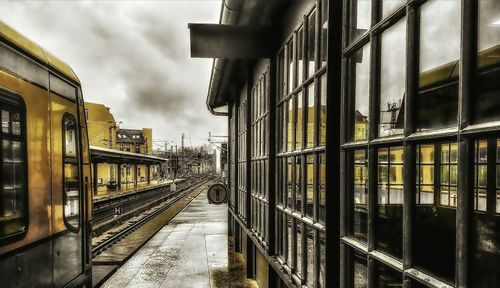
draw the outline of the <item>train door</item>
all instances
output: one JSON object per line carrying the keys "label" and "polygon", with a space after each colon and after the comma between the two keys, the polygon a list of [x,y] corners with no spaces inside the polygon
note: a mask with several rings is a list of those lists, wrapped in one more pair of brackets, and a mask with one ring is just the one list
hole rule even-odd
{"label": "train door", "polygon": [[[53,223],[53,278],[55,287],[61,287],[73,281],[84,273],[84,250],[85,245],[84,210],[84,200],[81,165],[80,126],[78,122],[77,95],[77,89],[51,74],[51,88],[60,86],[65,87],[58,95],[51,93],[52,151],[53,168],[52,173]],[[65,97],[58,96],[63,94]]]}

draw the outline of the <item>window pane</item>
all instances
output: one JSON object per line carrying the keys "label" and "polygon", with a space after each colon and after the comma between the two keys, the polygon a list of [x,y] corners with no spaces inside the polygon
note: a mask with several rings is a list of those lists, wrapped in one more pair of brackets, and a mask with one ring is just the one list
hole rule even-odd
{"label": "window pane", "polygon": [[295,121],[294,116],[294,99],[296,98],[292,98],[288,101],[288,105],[287,126],[287,151],[292,151],[294,142],[293,140],[295,136],[294,135],[294,125]]}
{"label": "window pane", "polygon": [[307,196],[306,209],[306,215],[312,218],[313,217],[314,205],[314,178],[315,156],[313,155],[308,155],[306,159],[307,159],[306,178],[306,192]]}
{"label": "window pane", "polygon": [[287,58],[288,68],[287,66],[288,81],[287,85],[288,89],[288,93],[292,93],[291,92],[295,87],[294,76],[295,72],[295,68],[294,63],[295,63],[294,58],[294,50],[295,48],[293,40],[288,43],[287,48]]}
{"label": "window pane", "polygon": [[303,80],[304,66],[304,52],[303,48],[304,42],[304,31],[303,27],[304,26],[300,27],[297,33],[297,56],[298,60],[297,71],[297,81],[299,85],[302,84]]}
{"label": "window pane", "polygon": [[302,172],[302,167],[301,162],[302,164],[302,157],[298,156],[294,159],[296,159],[296,163],[295,168],[296,169],[295,173],[295,184],[294,182],[295,190],[295,211],[301,212],[302,198],[302,176],[301,178]]}
{"label": "window pane", "polygon": [[302,236],[303,228],[303,224],[297,224],[296,227],[296,258],[295,273],[298,277],[302,279],[302,262],[304,258],[303,256],[304,256],[302,252],[303,250],[303,245],[302,247],[303,241]]}
{"label": "window pane", "polygon": [[324,146],[326,142],[326,109],[327,101],[326,103],[327,95],[327,83],[326,74],[323,74],[320,79],[320,105],[319,110],[320,116],[319,114],[320,120],[319,127],[320,127],[319,144],[320,146]]}
{"label": "window pane", "polygon": [[500,109],[500,83],[498,80],[500,76],[500,71],[498,68],[500,65],[500,2],[496,0],[482,0],[478,1],[479,7],[479,19],[478,44],[478,83],[477,87],[478,92],[475,97],[474,113],[476,122],[483,122],[500,120],[500,115],[498,112]]}
{"label": "window pane", "polygon": [[419,130],[423,130],[455,126],[458,106],[458,86],[461,27],[456,23],[461,23],[461,1],[427,1],[421,6],[420,13],[420,73],[419,77],[420,93],[417,99],[417,125]]}
{"label": "window pane", "polygon": [[307,72],[307,77],[311,77],[315,73],[316,69],[315,65],[316,41],[316,11],[314,10],[307,18],[308,27],[307,54],[307,67],[306,74]]}
{"label": "window pane", "polygon": [[366,256],[359,253],[351,248],[349,248],[348,257],[348,262],[350,274],[347,279],[348,283],[347,287],[352,288],[368,288],[368,274]]}
{"label": "window pane", "polygon": [[376,265],[375,278],[376,276],[375,283],[375,287],[380,288],[391,287],[403,287],[402,280],[403,280],[402,273],[395,270],[377,261]]}
{"label": "window pane", "polygon": [[319,215],[319,221],[320,223],[324,223],[326,215],[325,209],[326,207],[326,157],[324,153],[321,153],[319,157],[320,161],[319,182]]}
{"label": "window pane", "polygon": [[320,254],[320,262],[319,281],[319,287],[326,287],[325,284],[326,272],[325,267],[326,261],[325,256],[326,252],[326,248],[325,244],[326,236],[324,232],[319,232]]}
{"label": "window pane", "polygon": [[65,203],[64,204],[64,219],[70,228],[78,229],[80,221],[79,212],[80,195],[78,162],[77,153],[77,128],[76,121],[72,116],[63,118],[64,128],[64,153],[63,157],[64,167],[63,175],[64,183],[63,194]]}
{"label": "window pane", "polygon": [[[369,81],[370,69],[370,45],[367,44],[351,56],[349,60],[351,72],[350,73],[351,78],[349,88],[349,97],[354,98],[354,120],[354,125],[352,133],[352,140],[356,141],[365,140],[368,138],[368,130],[369,122],[368,124],[369,112],[369,89],[370,85]],[[360,1],[364,3],[369,1]]]}
{"label": "window pane", "polygon": [[3,110],[1,111],[2,123],[2,132],[5,133],[9,133],[10,131],[9,126],[10,128],[10,112],[5,110]]}
{"label": "window pane", "polygon": [[[452,184],[456,178],[457,147],[456,143],[417,144],[417,195],[415,213],[414,263],[417,268],[427,272],[446,282],[452,283],[454,278],[455,256],[456,219],[454,205],[456,205],[456,185]],[[434,190],[435,186],[439,187],[439,197],[436,201]]]}
{"label": "window pane", "polygon": [[402,6],[407,1],[405,0],[383,0],[382,3],[382,17],[384,18],[393,12],[398,8]]}
{"label": "window pane", "polygon": [[404,126],[404,116],[401,110],[403,100],[405,93],[406,57],[406,18],[403,18],[397,23],[382,33],[381,40],[381,50],[380,99],[379,132],[379,136],[386,136],[402,134]]}
{"label": "window pane", "polygon": [[[497,200],[488,207],[485,202],[483,210],[480,203],[482,197],[481,193],[486,194],[486,191],[476,189],[475,196],[479,198],[475,203],[476,204],[473,216],[474,221],[472,226],[473,232],[472,243],[474,243],[471,255],[472,257],[472,280],[471,287],[500,287],[500,242],[499,237],[500,225],[499,202],[500,196],[499,192],[500,184],[500,140],[496,139],[496,141],[491,141],[482,140],[476,141],[475,150],[475,158],[476,166],[483,166],[488,161],[494,161],[493,166],[496,170],[496,183],[483,183],[491,186],[495,185],[496,187],[485,187],[494,193],[493,198]],[[488,142],[495,147],[496,156],[491,159],[487,158],[487,151]],[[476,178],[476,187],[480,179]],[[476,176],[481,177],[478,172]],[[481,150],[486,150],[482,153]]]}
{"label": "window pane", "polygon": [[305,256],[307,260],[307,264],[306,283],[308,287],[314,287],[315,280],[314,273],[315,269],[314,258],[315,260],[314,230],[311,226],[306,226],[307,230],[306,237],[306,251],[307,255],[305,255]]}
{"label": "window pane", "polygon": [[321,1],[322,8],[321,11],[321,36],[320,34],[321,40],[321,54],[320,56],[321,66],[325,66],[327,62],[327,43],[328,43],[327,39],[328,33],[327,34],[328,28],[328,1]]}
{"label": "window pane", "polygon": [[302,92],[301,92],[296,95],[297,107],[296,128],[295,146],[295,150],[301,150],[303,145],[302,146],[303,134],[303,119],[304,115],[303,96]]}
{"label": "window pane", "polygon": [[278,95],[277,100],[278,101],[283,98],[283,97],[286,93],[286,84],[285,63],[285,51],[283,48],[283,50],[279,52],[278,59],[278,87],[279,91]]}
{"label": "window pane", "polygon": [[376,218],[377,231],[376,240],[376,248],[382,251],[392,255],[397,258],[402,258],[402,237],[403,187],[403,161],[404,151],[403,147],[392,147],[388,148],[382,148],[378,150],[378,164],[379,170],[378,192],[378,206]]}
{"label": "window pane", "polygon": [[486,212],[487,200],[487,140],[480,140],[475,142],[475,150],[474,173],[474,210]]}
{"label": "window pane", "polygon": [[350,231],[351,235],[361,241],[366,242],[367,238],[367,220],[368,188],[368,162],[366,150],[356,150],[354,153],[354,169],[353,190],[349,201],[351,202],[349,210],[352,217]]}
{"label": "window pane", "polygon": [[360,37],[367,32],[370,27],[371,17],[371,1],[361,0],[353,0],[349,1],[350,5],[349,10],[350,15],[349,20],[350,20],[349,25],[349,36],[350,42],[352,42]]}
{"label": "window pane", "polygon": [[314,83],[312,83],[306,88],[307,92],[307,118],[306,122],[307,128],[307,138],[306,136],[307,144],[306,148],[311,148],[314,146],[315,124],[315,98]]}
{"label": "window pane", "polygon": [[293,179],[293,159],[294,158],[291,157],[287,158],[287,205],[288,207],[292,207],[291,196],[292,198],[292,191],[294,186]]}

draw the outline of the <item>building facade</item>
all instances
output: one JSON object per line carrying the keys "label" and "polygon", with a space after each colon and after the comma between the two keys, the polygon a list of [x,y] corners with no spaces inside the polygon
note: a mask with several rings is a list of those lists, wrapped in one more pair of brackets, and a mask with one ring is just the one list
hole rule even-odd
{"label": "building facade", "polygon": [[[102,104],[86,102],[85,104],[88,122],[89,140],[91,146],[98,147],[127,152],[137,153],[147,155],[152,155],[152,128],[134,129],[123,129],[119,128],[109,108]],[[107,191],[110,184],[115,183],[118,179],[118,173],[121,173],[121,180],[125,189],[132,188],[136,178],[138,183],[145,184],[148,180],[148,173],[150,173],[151,179],[157,179],[159,170],[155,165],[151,165],[148,172],[148,165],[137,165],[137,176],[133,165],[120,165],[120,172],[116,163],[97,163],[97,186],[98,192],[103,192]]]}
{"label": "building facade", "polygon": [[470,1],[420,0],[387,0],[227,1],[223,3],[219,25],[190,24],[192,57],[215,57],[207,101],[208,107],[214,114],[227,116],[229,125],[229,198],[230,232],[236,239],[236,248],[247,260],[247,274],[264,287],[498,287],[500,282],[500,88],[498,79],[500,68],[500,2],[493,0]]}

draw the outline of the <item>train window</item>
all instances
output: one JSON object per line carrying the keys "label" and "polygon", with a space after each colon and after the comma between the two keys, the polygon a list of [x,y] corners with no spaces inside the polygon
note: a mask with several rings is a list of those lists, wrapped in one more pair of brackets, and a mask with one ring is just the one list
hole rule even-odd
{"label": "train window", "polygon": [[461,6],[460,1],[427,1],[420,8],[420,21],[419,82],[420,91],[416,101],[417,107],[417,127],[419,131],[455,126],[457,122],[458,98],[458,86],[460,50],[460,38],[461,34],[460,27],[457,23],[461,23]]}
{"label": "train window", "polygon": [[0,134],[2,154],[2,183],[0,193],[0,240],[9,239],[7,238],[21,234],[27,231],[28,221],[27,185],[26,152],[24,106],[19,100],[10,96],[0,95],[0,109],[2,125],[2,133]]}
{"label": "train window", "polygon": [[65,114],[62,121],[63,123],[63,163],[64,167],[63,174],[63,190],[64,212],[64,218],[66,226],[73,231],[78,231],[80,224],[80,184],[78,148],[78,137],[77,122],[74,116],[70,114]]}
{"label": "train window", "polygon": [[500,45],[500,2],[497,0],[483,0],[478,2],[479,7],[478,28],[479,28],[478,35],[478,82],[477,89],[478,93],[472,97],[475,101],[473,111],[473,115],[476,117],[475,122],[483,122],[500,120],[500,115],[498,112],[500,109],[500,82],[497,80],[500,76]]}
{"label": "train window", "polygon": [[[381,57],[380,90],[379,113],[379,136],[388,136],[402,134],[403,130],[403,114],[401,109],[405,93],[406,67],[405,63],[406,51],[406,45],[404,45],[406,37],[406,18],[403,18],[396,24],[384,31],[381,36]],[[399,63],[399,65],[394,65],[394,63]]]}
{"label": "train window", "polygon": [[[366,140],[368,139],[369,113],[369,89],[370,85],[369,81],[370,77],[370,44],[367,44],[357,51],[349,57],[350,78],[349,90],[348,94],[354,104],[353,119],[351,120],[354,125],[351,128],[350,140],[359,141]],[[360,1],[364,3],[369,1]]]}
{"label": "train window", "polygon": [[376,224],[377,228],[376,241],[376,248],[392,255],[398,258],[402,258],[402,232],[403,210],[403,163],[404,151],[403,147],[396,147],[380,148],[378,151],[378,184],[377,199],[378,207],[376,215]]}

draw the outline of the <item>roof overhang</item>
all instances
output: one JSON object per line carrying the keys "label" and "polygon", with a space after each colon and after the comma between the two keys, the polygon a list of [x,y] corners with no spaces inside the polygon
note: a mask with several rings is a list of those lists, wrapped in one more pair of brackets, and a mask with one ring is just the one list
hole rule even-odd
{"label": "roof overhang", "polygon": [[92,163],[109,163],[132,164],[142,164],[149,165],[165,163],[167,159],[159,157],[117,150],[111,149],[95,146],[90,146],[90,150],[91,160]]}
{"label": "roof overhang", "polygon": [[191,57],[196,58],[215,58],[245,60],[251,60],[271,57],[272,49],[272,44],[270,30],[266,27],[259,27],[216,24],[189,24],[191,43]]}

